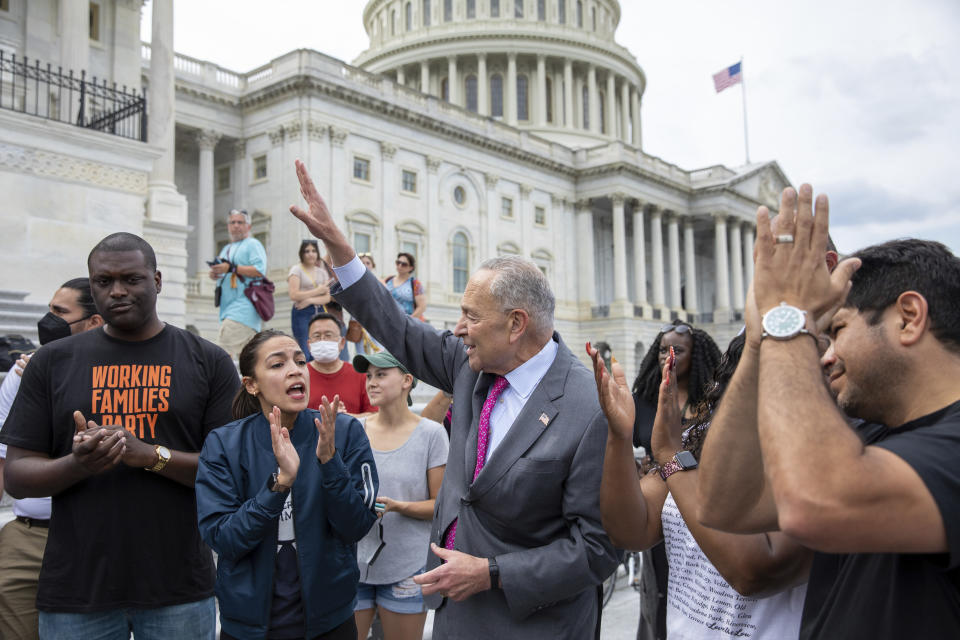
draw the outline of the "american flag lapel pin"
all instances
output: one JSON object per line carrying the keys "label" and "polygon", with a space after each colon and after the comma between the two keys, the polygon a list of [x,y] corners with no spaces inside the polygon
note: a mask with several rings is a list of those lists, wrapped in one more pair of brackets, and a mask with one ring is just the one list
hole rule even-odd
{"label": "american flag lapel pin", "polygon": [[546,413],[542,413],[539,417],[539,421],[545,426],[547,426],[550,420]]}

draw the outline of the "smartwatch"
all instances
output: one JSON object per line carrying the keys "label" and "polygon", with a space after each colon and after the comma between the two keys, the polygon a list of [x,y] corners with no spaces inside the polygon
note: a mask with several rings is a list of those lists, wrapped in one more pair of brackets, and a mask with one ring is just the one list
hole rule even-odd
{"label": "smartwatch", "polygon": [[488,558],[490,581],[492,590],[499,590],[500,571],[497,563],[494,557]]}
{"label": "smartwatch", "polygon": [[698,462],[692,453],[686,450],[682,450],[677,452],[671,460],[661,466],[659,472],[662,479],[666,481],[668,477],[679,471],[693,470],[698,467]]}

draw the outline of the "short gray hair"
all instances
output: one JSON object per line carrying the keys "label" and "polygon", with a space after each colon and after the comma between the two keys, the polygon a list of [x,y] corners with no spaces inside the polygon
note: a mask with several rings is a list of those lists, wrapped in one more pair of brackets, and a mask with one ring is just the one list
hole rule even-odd
{"label": "short gray hair", "polygon": [[233,209],[228,212],[227,218],[229,222],[229,218],[235,215],[241,215],[244,217],[246,224],[251,224],[251,217],[249,213],[244,209]]}
{"label": "short gray hair", "polygon": [[496,274],[490,284],[490,291],[493,297],[500,302],[502,310],[522,309],[528,313],[534,328],[541,331],[552,330],[555,306],[555,298],[546,277],[534,263],[517,256],[504,256],[485,260],[478,269],[491,271]]}

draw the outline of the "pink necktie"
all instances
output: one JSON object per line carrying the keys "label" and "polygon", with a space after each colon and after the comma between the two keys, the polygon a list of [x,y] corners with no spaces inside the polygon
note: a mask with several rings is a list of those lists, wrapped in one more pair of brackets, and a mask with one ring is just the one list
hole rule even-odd
{"label": "pink necktie", "polygon": [[[509,384],[506,378],[502,376],[498,376],[490,389],[481,411],[478,428],[477,459],[473,479],[475,481],[485,463],[489,441],[490,419],[493,409],[500,395]],[[448,529],[444,539],[444,547],[449,550],[453,550],[456,534],[457,522],[455,518]]]}

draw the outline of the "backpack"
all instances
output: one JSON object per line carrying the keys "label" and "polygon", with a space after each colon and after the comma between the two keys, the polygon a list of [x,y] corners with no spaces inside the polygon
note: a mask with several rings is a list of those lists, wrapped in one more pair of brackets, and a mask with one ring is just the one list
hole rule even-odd
{"label": "backpack", "polygon": [[6,372],[10,370],[16,361],[21,355],[35,352],[38,347],[34,345],[32,341],[19,334],[9,334],[5,335],[0,335],[0,372]]}

